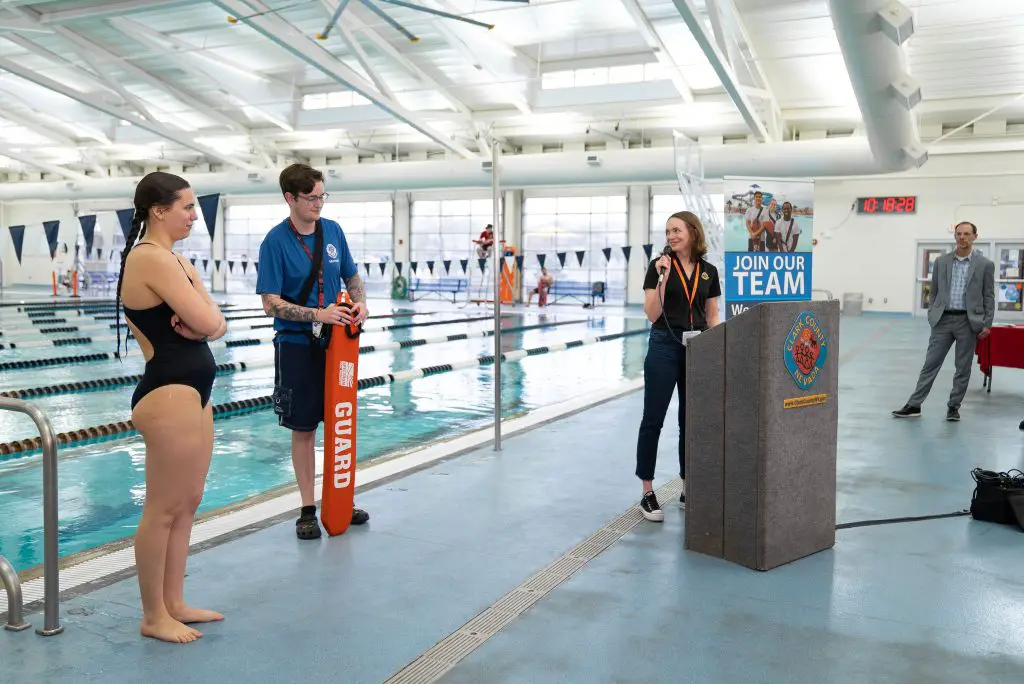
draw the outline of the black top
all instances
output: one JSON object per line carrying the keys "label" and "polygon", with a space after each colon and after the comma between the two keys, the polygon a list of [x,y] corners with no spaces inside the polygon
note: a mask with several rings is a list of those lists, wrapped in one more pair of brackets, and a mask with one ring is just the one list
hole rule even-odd
{"label": "black top", "polygon": [[[707,329],[707,300],[722,296],[717,268],[702,258],[698,263],[699,271],[696,293],[693,300],[692,327],[690,321],[690,306],[681,279],[674,265],[666,271],[658,296],[664,295],[662,316],[653,324],[654,328],[666,330],[666,317],[673,333],[678,334],[683,331]],[[652,260],[649,265],[643,286],[644,290],[659,289],[656,260]],[[672,259],[687,279],[687,287],[693,293],[693,279],[697,274],[696,266],[688,277],[679,260],[673,255]]]}

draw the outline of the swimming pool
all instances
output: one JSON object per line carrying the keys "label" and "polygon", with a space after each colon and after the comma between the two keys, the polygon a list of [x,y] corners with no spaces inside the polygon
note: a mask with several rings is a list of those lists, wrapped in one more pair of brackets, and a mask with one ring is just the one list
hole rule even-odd
{"label": "swimming pool", "polygon": [[[364,390],[359,393],[359,462],[365,462],[487,425],[493,417],[493,367],[460,370]],[[144,497],[144,446],[138,435],[130,438],[62,449],[60,453],[60,555],[65,557],[134,535]],[[605,388],[642,375],[647,336],[639,335],[526,358],[502,367],[502,414],[508,417]],[[278,425],[271,409],[215,420],[215,452],[200,513],[242,502],[293,481],[288,434]],[[0,552],[20,571],[42,563],[42,492],[41,457],[37,454],[0,461]],[[568,321],[575,323],[502,335],[503,352],[647,327],[642,318],[593,315],[576,308],[560,307],[557,313],[536,313],[520,309],[507,312],[504,328]],[[57,433],[129,418],[133,384],[112,389],[41,397],[32,400],[49,414]],[[493,338],[439,343],[361,355],[360,377],[465,360],[493,353]],[[136,351],[125,360],[0,372],[0,388],[16,389],[140,373],[144,364]],[[272,366],[219,377],[212,398],[214,404],[269,395],[273,382]],[[477,321],[364,334],[363,345],[493,329],[493,323]],[[106,342],[73,347],[3,350],[0,360],[62,356],[112,350]],[[33,437],[34,425],[24,416],[0,411],[0,442]],[[268,344],[215,351],[218,363],[272,360],[272,348]],[[448,320],[487,312],[474,308],[461,312],[448,311],[416,320]],[[251,337],[248,330],[238,330],[227,337]],[[0,326],[17,318],[0,313]],[[377,302],[375,313],[388,308]]]}

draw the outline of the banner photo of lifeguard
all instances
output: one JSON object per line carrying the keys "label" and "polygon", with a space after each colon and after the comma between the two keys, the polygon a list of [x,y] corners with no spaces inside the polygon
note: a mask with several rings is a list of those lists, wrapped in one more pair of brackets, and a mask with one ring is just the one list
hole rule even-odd
{"label": "banner photo of lifeguard", "polygon": [[725,248],[727,252],[812,252],[813,200],[813,183],[807,181],[755,180],[740,178],[726,178],[724,184]]}

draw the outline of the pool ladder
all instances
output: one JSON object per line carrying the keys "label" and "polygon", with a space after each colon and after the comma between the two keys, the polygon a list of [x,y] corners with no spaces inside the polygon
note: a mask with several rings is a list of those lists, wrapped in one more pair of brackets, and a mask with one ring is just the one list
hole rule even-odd
{"label": "pool ladder", "polygon": [[[62,633],[64,628],[60,625],[59,612],[58,514],[57,477],[57,455],[56,436],[48,416],[35,404],[15,399],[0,397],[0,409],[26,414],[34,421],[40,433],[43,456],[44,552],[44,627],[35,631],[42,636],[54,636]],[[23,619],[23,599],[20,579],[9,562],[0,555],[0,579],[6,588],[8,603],[6,629],[10,631],[23,631],[31,626]]]}

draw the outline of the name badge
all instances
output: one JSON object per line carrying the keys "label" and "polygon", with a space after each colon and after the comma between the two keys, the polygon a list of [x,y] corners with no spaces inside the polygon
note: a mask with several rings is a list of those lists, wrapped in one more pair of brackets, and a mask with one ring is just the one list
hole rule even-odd
{"label": "name badge", "polygon": [[684,331],[682,334],[682,340],[683,346],[688,346],[689,341],[700,334],[700,331]]}
{"label": "name badge", "polygon": [[312,322],[312,332],[313,336],[317,338],[321,337],[322,330],[323,326],[323,323],[319,321]]}

